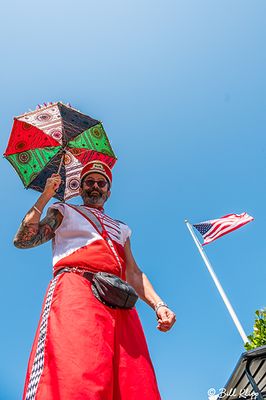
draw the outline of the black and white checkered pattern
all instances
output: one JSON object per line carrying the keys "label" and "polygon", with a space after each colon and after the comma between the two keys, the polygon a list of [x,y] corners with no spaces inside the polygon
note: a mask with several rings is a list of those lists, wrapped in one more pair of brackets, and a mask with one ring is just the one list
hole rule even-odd
{"label": "black and white checkered pattern", "polygon": [[44,365],[44,348],[47,330],[47,322],[51,306],[53,294],[59,275],[51,281],[48,291],[44,307],[44,311],[43,311],[38,340],[37,347],[32,368],[27,389],[25,400],[34,400],[36,395],[37,389]]}

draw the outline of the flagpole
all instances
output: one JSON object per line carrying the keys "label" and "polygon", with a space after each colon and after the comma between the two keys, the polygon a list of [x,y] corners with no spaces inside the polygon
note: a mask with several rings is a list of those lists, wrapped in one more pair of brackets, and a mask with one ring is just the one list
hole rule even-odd
{"label": "flagpole", "polygon": [[191,225],[188,220],[185,220],[185,223],[201,255],[210,274],[223,300],[238,331],[244,343],[245,343],[249,342],[248,338],[244,331],[242,326],[233,308],[222,287],[215,273],[209,260],[193,230]]}

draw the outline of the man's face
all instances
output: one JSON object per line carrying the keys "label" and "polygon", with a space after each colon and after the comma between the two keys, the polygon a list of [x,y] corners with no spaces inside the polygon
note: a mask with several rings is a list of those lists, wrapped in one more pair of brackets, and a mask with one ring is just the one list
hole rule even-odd
{"label": "man's face", "polygon": [[82,184],[80,188],[80,194],[82,198],[85,205],[102,207],[110,195],[110,191],[108,182],[106,178],[102,175],[98,173],[90,173],[83,179]]}

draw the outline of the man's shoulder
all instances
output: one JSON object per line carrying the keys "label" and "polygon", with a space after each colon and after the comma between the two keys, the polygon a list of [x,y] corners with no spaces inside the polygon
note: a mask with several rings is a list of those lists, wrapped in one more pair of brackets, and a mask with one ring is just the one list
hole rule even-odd
{"label": "man's shoulder", "polygon": [[58,201],[56,202],[55,202],[49,206],[48,211],[50,213],[61,214],[63,217],[65,213],[64,209],[65,211],[65,203],[63,202]]}
{"label": "man's shoulder", "polygon": [[122,233],[122,235],[124,239],[124,244],[129,237],[130,237],[132,232],[130,227],[125,222],[118,219],[115,219],[115,220],[119,225],[120,229]]}

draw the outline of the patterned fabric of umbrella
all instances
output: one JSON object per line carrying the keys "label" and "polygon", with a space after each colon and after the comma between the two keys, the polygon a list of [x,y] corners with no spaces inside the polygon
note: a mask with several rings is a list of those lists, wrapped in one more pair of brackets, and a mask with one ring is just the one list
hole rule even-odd
{"label": "patterned fabric of umbrella", "polygon": [[14,123],[8,145],[4,155],[17,171],[26,188],[31,188],[41,192],[43,191],[47,178],[60,169],[60,174],[62,178],[62,183],[55,196],[60,200],[66,200],[79,194],[79,178],[80,172],[83,166],[90,161],[95,160],[101,160],[107,164],[112,168],[116,162],[116,158],[101,122],[83,114],[69,106],[59,102],[50,104],[35,111],[14,118]]}

